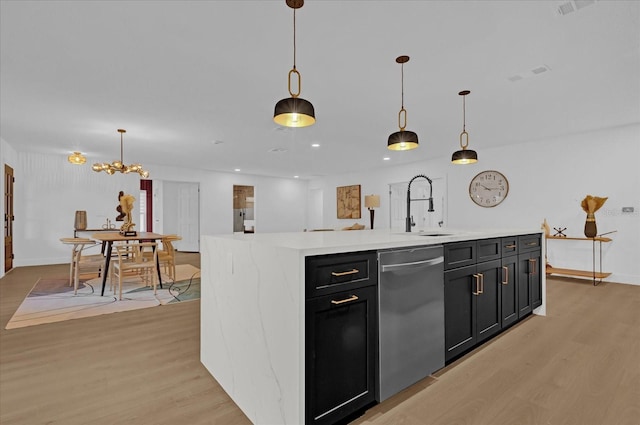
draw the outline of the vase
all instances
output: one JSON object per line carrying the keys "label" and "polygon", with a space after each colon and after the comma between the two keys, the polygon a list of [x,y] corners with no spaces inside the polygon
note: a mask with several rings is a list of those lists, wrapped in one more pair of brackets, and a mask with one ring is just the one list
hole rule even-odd
{"label": "vase", "polygon": [[76,211],[75,214],[75,221],[74,226],[75,230],[86,230],[87,226],[87,220],[86,211]]}
{"label": "vase", "polygon": [[592,213],[588,213],[587,216],[584,229],[584,233],[586,237],[590,238],[594,238],[597,234],[597,228],[594,214]]}

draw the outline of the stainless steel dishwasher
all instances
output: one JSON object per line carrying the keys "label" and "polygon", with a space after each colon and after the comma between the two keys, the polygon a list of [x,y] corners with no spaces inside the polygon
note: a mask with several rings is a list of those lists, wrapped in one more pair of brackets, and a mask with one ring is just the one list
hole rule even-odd
{"label": "stainless steel dishwasher", "polygon": [[444,297],[444,267],[443,246],[433,246],[383,251],[378,251],[379,279],[379,402],[386,399],[443,367],[445,362]]}

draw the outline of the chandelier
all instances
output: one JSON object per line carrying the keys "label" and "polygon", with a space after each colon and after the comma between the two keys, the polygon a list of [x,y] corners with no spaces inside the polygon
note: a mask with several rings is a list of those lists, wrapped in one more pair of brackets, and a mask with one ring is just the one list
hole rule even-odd
{"label": "chandelier", "polygon": [[149,178],[149,174],[148,171],[144,170],[140,164],[125,165],[123,159],[123,135],[127,130],[121,129],[116,130],[121,134],[120,147],[120,160],[113,161],[112,163],[99,163],[93,164],[92,169],[97,172],[105,171],[107,174],[112,175],[116,172],[118,172],[126,174],[134,172],[139,174],[143,178]]}

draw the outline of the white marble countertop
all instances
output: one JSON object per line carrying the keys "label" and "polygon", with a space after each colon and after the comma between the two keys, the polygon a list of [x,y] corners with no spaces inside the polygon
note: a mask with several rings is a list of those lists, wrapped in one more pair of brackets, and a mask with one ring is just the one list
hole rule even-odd
{"label": "white marble countertop", "polygon": [[202,281],[201,286],[201,362],[254,424],[300,425],[305,423],[305,354],[306,328],[305,257],[317,255],[420,246],[539,233],[541,229],[499,229],[471,230],[444,228],[436,228],[406,233],[401,229],[238,234],[228,235],[202,235],[201,240]]}
{"label": "white marble countertop", "polygon": [[435,228],[431,229],[424,229],[408,233],[400,229],[386,229],[335,231],[293,232],[283,233],[263,233],[223,235],[211,235],[215,237],[253,243],[281,248],[286,248],[300,251],[304,256],[370,250],[374,250],[439,244],[462,241],[483,239],[537,233],[541,233],[540,229],[536,228],[520,229],[486,229],[474,231],[461,229],[443,228]]}

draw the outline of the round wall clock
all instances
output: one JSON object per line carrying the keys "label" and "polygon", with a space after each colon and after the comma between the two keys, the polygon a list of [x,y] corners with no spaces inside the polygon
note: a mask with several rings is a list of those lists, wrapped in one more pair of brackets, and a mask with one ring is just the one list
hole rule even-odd
{"label": "round wall clock", "polygon": [[507,197],[509,190],[509,183],[505,176],[500,172],[493,170],[479,172],[471,181],[469,187],[469,196],[476,204],[482,207],[494,207],[498,205]]}

